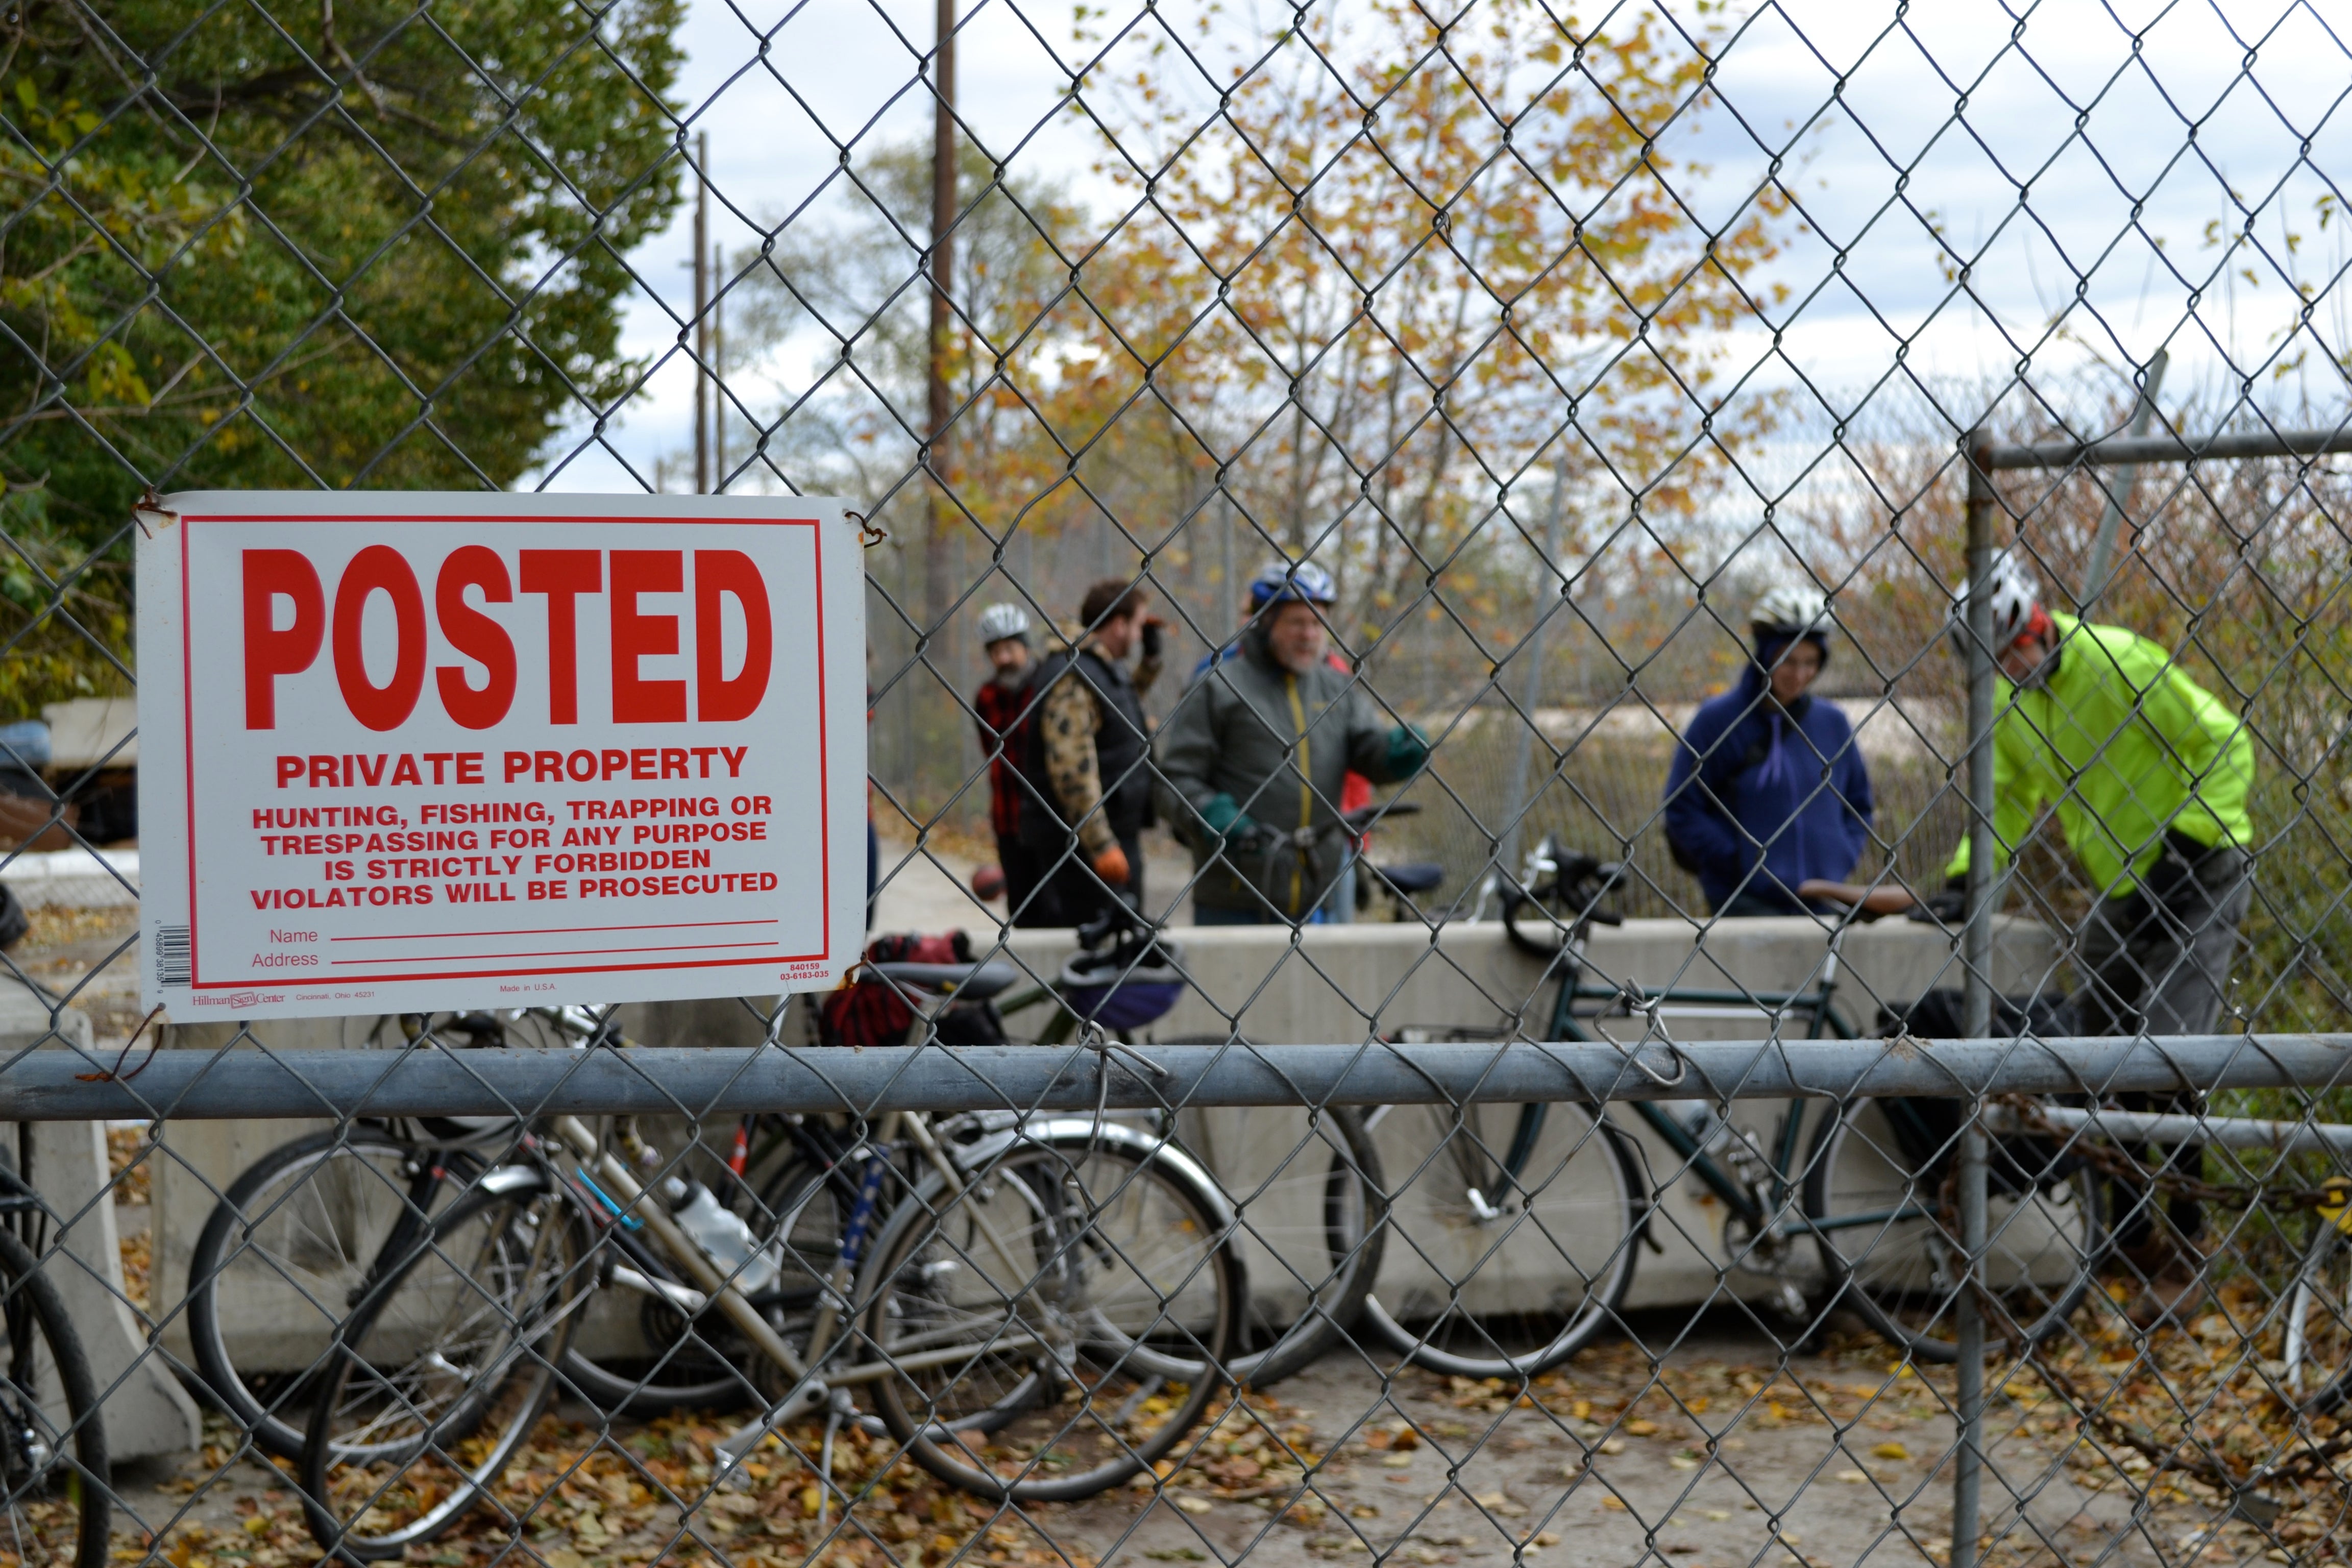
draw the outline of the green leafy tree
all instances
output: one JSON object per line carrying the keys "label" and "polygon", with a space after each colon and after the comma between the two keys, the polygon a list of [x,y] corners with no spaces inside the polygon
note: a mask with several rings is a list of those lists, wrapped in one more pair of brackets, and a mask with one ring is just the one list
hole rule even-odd
{"label": "green leafy tree", "polygon": [[164,487],[503,487],[525,471],[566,422],[611,407],[633,384],[617,345],[629,248],[664,225],[679,195],[675,121],[663,100],[675,74],[680,0],[625,0],[603,10],[510,0],[458,0],[425,9],[377,0],[194,8],[164,0],[37,0],[0,15],[0,479],[10,491],[11,580],[0,629],[12,654],[46,653],[0,684],[0,701],[22,706],[63,690],[110,684],[100,629],[57,624],[77,594],[118,605],[128,596],[121,542],[132,501],[149,482]]}

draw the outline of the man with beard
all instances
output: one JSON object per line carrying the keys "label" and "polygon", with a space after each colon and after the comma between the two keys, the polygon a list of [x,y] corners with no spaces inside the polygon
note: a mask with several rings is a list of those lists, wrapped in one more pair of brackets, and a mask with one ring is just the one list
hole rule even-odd
{"label": "man with beard", "polygon": [[1198,924],[1302,923],[1311,918],[1339,876],[1350,848],[1338,825],[1344,774],[1351,768],[1376,784],[1400,784],[1417,773],[1429,756],[1427,742],[1408,725],[1386,722],[1357,678],[1328,662],[1325,617],[1337,597],[1328,572],[1307,563],[1283,566],[1240,638],[1239,654],[1209,666],[1183,696],[1159,736],[1157,751],[1171,821],[1192,849],[1199,872],[1192,890]]}

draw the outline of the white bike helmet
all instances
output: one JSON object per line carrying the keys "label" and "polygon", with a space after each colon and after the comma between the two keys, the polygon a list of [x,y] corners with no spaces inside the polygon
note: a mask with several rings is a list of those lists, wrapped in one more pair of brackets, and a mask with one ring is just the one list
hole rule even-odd
{"label": "white bike helmet", "polygon": [[1824,595],[1810,587],[1782,586],[1769,590],[1757,600],[1749,615],[1750,625],[1759,632],[1784,637],[1818,637],[1825,641],[1834,630]]}
{"label": "white bike helmet", "polygon": [[[1996,658],[2033,629],[2042,614],[2037,585],[2029,571],[2017,561],[2012,552],[2004,551],[1995,557],[1989,574],[1990,595],[1990,649]],[[1965,660],[1969,647],[1969,618],[1970,585],[1965,579],[1954,588],[1948,631],[1954,651]]]}
{"label": "white bike helmet", "polygon": [[984,646],[1011,638],[1025,639],[1030,628],[1029,619],[1020,605],[1011,603],[999,603],[986,606],[980,618],[980,632]]}

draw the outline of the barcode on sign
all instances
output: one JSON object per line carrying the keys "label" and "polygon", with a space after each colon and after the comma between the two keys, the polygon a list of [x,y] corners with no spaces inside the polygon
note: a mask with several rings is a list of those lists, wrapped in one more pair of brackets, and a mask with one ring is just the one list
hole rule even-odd
{"label": "barcode on sign", "polygon": [[191,944],[191,928],[186,925],[167,925],[156,928],[154,955],[158,984],[164,986],[184,986],[192,984]]}

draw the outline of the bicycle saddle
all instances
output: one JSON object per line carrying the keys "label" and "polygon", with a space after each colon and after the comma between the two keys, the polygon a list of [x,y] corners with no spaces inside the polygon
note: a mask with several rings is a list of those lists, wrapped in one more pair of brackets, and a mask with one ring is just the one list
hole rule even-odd
{"label": "bicycle saddle", "polygon": [[1413,862],[1384,865],[1368,863],[1374,873],[1401,893],[1411,894],[1425,892],[1435,889],[1444,879],[1444,868],[1437,863]]}
{"label": "bicycle saddle", "polygon": [[984,1000],[1005,992],[1019,982],[1019,973],[1010,964],[996,960],[971,964],[890,962],[868,963],[867,971],[900,986],[939,992],[951,992],[963,999]]}

